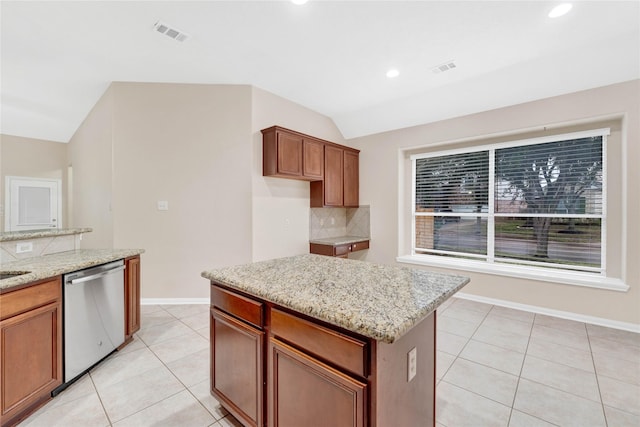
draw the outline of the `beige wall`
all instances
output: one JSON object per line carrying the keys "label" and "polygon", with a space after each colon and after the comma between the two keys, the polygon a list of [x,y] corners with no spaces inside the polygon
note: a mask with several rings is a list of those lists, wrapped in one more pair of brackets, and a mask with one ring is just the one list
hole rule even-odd
{"label": "beige wall", "polygon": [[68,144],[68,159],[72,169],[71,178],[69,184],[71,188],[72,208],[70,218],[70,227],[91,227],[93,232],[84,234],[82,246],[86,248],[112,248],[114,240],[112,203],[113,189],[113,161],[112,157],[113,133],[113,111],[114,107],[113,90],[111,86],[96,104],[76,132]]}
{"label": "beige wall", "polygon": [[67,210],[67,145],[57,142],[1,134],[0,139],[0,231],[4,231],[5,176],[17,176],[58,179],[62,180],[62,227],[66,227],[68,223]]}
{"label": "beige wall", "polygon": [[[619,226],[626,217],[627,229],[620,240],[613,242],[611,252],[615,255],[621,253],[614,247],[623,248],[627,255],[623,275],[630,288],[628,292],[620,292],[499,276],[489,274],[461,272],[471,277],[471,283],[463,289],[465,293],[530,305],[640,325],[640,220],[640,199],[637,186],[640,181],[640,103],[640,80],[614,85],[429,124],[360,138],[348,141],[361,150],[360,161],[360,203],[371,205],[371,248],[366,259],[392,265],[399,254],[406,254],[406,241],[399,242],[398,223],[405,220],[398,212],[408,212],[409,206],[398,206],[399,189],[399,172],[405,161],[399,161],[400,151],[413,147],[421,147],[452,141],[472,139],[504,133],[540,131],[544,127],[567,127],[618,116],[621,129],[612,129],[611,143],[621,145],[613,148],[613,153],[626,143],[627,152],[622,161],[624,167],[609,171],[613,183],[626,181],[626,210],[621,195],[610,194],[610,199],[617,202],[609,207],[609,213]],[[622,185],[612,185],[612,191],[622,191]]]}
{"label": "beige wall", "polygon": [[309,252],[309,182],[268,177],[262,177],[262,138],[261,129],[277,125],[344,145],[343,137],[331,119],[299,105],[260,89],[252,88],[252,126],[253,156],[251,164],[253,203],[253,260],[256,261],[305,253]]}

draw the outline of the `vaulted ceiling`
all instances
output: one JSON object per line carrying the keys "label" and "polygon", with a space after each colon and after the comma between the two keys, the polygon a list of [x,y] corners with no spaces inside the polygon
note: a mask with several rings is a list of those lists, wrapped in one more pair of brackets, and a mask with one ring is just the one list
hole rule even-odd
{"label": "vaulted ceiling", "polygon": [[[300,6],[287,1],[2,1],[0,5],[1,25],[1,132],[5,134],[67,142],[112,81],[248,84],[259,87],[331,117],[346,138],[350,138],[410,126],[610,84],[640,78],[640,1],[574,1],[572,10],[561,18],[548,18],[548,12],[560,2],[536,1],[312,1]],[[153,29],[158,20],[189,35],[187,41],[179,42]],[[444,72],[433,72],[434,67],[452,63],[456,66]],[[386,78],[386,72],[393,67],[400,72],[396,78]]]}

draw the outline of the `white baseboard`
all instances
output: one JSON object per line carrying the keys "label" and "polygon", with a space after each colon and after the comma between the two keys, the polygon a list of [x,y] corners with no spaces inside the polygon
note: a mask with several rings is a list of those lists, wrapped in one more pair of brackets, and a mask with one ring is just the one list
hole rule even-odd
{"label": "white baseboard", "polygon": [[190,304],[210,304],[210,298],[141,298],[141,305],[167,305]]}
{"label": "white baseboard", "polygon": [[459,292],[454,295],[455,297],[489,304],[514,309],[576,321],[622,330],[638,333],[640,333],[640,324],[627,323],[598,317],[579,314],[571,312],[550,309],[542,307],[523,304],[497,299],[479,296]]}

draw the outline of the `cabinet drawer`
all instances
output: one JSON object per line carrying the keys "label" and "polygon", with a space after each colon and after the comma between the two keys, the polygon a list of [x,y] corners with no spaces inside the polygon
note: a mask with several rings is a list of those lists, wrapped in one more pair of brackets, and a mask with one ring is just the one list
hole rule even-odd
{"label": "cabinet drawer", "polygon": [[249,298],[237,294],[212,284],[211,289],[211,305],[216,307],[241,319],[260,328],[263,328],[263,304]]}
{"label": "cabinet drawer", "polygon": [[350,251],[350,245],[340,245],[334,247],[334,256],[338,256],[347,255]]}
{"label": "cabinet drawer", "polygon": [[323,327],[276,309],[271,309],[271,333],[280,338],[311,353],[316,356],[332,363],[360,376],[368,376],[368,347],[366,342],[342,334],[327,328]]}
{"label": "cabinet drawer", "polygon": [[4,319],[41,306],[61,298],[62,293],[61,280],[59,276],[38,284],[0,295],[0,318]]}
{"label": "cabinet drawer", "polygon": [[366,249],[369,249],[369,242],[368,240],[366,241],[362,241],[354,243],[351,246],[351,251],[353,252]]}

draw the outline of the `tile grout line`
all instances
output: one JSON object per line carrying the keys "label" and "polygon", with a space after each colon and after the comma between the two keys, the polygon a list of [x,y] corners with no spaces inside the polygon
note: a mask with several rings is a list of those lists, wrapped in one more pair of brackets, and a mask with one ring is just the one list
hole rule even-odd
{"label": "tile grout line", "polygon": [[591,361],[593,365],[595,378],[601,405],[603,417],[605,422],[605,426],[609,426],[609,422],[606,414],[604,401],[602,397],[602,393],[600,385],[600,381],[593,354],[593,349],[591,346],[591,337],[585,323],[585,331],[587,335],[587,341],[589,346],[589,350],[591,358]]}

